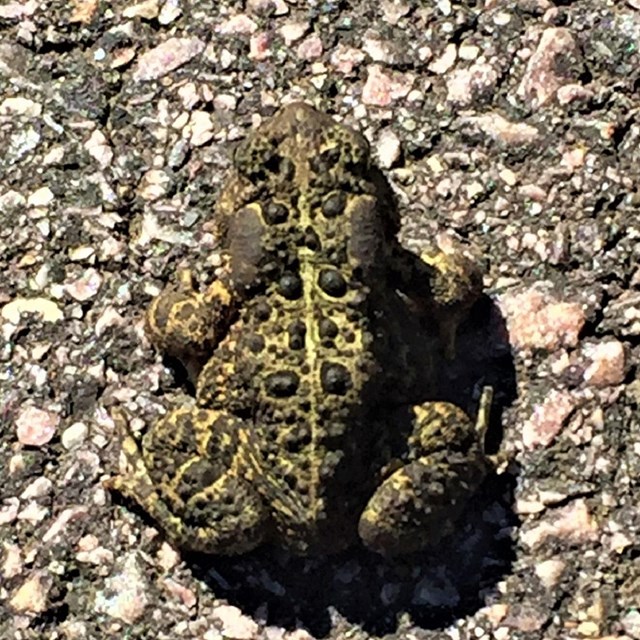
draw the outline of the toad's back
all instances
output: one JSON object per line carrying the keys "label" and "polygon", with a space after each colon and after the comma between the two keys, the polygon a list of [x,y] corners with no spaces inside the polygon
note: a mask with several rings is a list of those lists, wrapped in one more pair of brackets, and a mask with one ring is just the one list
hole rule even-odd
{"label": "toad's back", "polygon": [[[245,296],[240,319],[200,376],[198,395],[201,406],[233,408],[253,426],[248,456],[282,539],[300,551],[324,546],[327,537],[348,543],[355,534],[354,513],[367,499],[364,481],[371,434],[364,424],[363,412],[374,387],[377,367],[371,322],[375,306],[370,289],[384,287],[382,273],[391,221],[382,220],[378,189],[369,177],[369,148],[363,136],[306,106],[298,104],[287,107],[240,146],[235,155],[236,174],[222,195],[220,209],[222,235],[230,257],[231,284]],[[215,380],[225,379],[226,392],[222,394]]]}

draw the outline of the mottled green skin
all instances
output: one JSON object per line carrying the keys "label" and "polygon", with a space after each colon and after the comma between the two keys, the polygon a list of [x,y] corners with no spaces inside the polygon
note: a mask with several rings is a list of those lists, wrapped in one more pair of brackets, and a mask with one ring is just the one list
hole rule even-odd
{"label": "mottled green skin", "polygon": [[[110,484],[135,500],[155,518],[179,547],[225,555],[244,552],[267,541],[300,553],[336,552],[360,538],[369,548],[384,554],[406,553],[436,542],[453,528],[465,504],[488,470],[482,444],[486,411],[481,411],[476,425],[456,406],[435,402],[402,410],[399,380],[409,385],[415,376],[411,370],[391,373],[386,364],[407,362],[408,348],[398,336],[411,311],[403,300],[409,299],[438,326],[448,352],[458,323],[480,291],[479,271],[465,259],[437,254],[423,262],[400,247],[395,238],[399,222],[385,183],[371,164],[369,146],[362,135],[304,104],[288,105],[246,139],[235,152],[233,173],[219,199],[216,220],[228,267],[224,276],[200,294],[192,289],[189,273],[155,300],[146,318],[150,339],[164,352],[182,359],[196,382],[196,407],[177,407],[147,432],[140,447],[126,434],[122,446],[132,470]],[[405,416],[405,432],[394,424],[394,414]],[[429,374],[434,362],[429,356],[422,365]]]}

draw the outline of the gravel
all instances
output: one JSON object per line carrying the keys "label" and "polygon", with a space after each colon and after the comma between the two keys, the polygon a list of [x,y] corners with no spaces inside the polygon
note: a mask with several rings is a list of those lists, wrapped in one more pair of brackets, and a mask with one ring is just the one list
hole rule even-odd
{"label": "gravel", "polygon": [[[494,638],[640,640],[640,342],[640,120],[640,2],[607,0],[478,2],[248,0],[242,3],[173,0],[44,2],[8,0],[0,8],[0,361],[0,469],[0,636],[6,639],[162,638],[305,640],[320,638],[443,640]],[[140,432],[184,393],[179,374],[163,365],[144,337],[142,316],[149,301],[187,261],[203,279],[220,264],[210,217],[235,143],[282,103],[303,99],[364,131],[394,190],[403,219],[402,242],[413,251],[462,244],[487,262],[486,295],[462,331],[455,398],[468,405],[481,385],[492,384],[496,403],[488,447],[507,459],[441,549],[392,564],[357,548],[335,557],[299,559],[269,548],[237,558],[191,556],[174,551],[143,513],[108,493],[101,482],[117,472],[119,446],[110,409],[123,404]]]}

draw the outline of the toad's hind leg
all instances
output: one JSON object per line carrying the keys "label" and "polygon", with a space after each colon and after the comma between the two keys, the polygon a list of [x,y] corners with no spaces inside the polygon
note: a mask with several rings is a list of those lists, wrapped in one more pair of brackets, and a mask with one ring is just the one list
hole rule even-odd
{"label": "toad's hind leg", "polygon": [[382,555],[394,555],[413,552],[436,544],[453,530],[466,505],[492,466],[484,451],[484,442],[492,396],[492,389],[488,387],[483,390],[475,425],[464,411],[452,404],[441,402],[429,402],[415,407],[415,422],[413,432],[408,441],[408,462],[388,476],[371,498],[360,519],[359,534],[366,546]]}
{"label": "toad's hind leg", "polygon": [[108,487],[135,501],[157,522],[176,545],[187,550],[209,553],[228,554],[242,553],[257,547],[264,538],[267,518],[260,498],[251,484],[250,479],[242,470],[240,451],[244,445],[242,425],[239,419],[226,413],[186,407],[171,412],[146,433],[140,448],[131,434],[123,416],[116,414],[116,423],[123,432],[122,451],[131,471],[106,481]]}

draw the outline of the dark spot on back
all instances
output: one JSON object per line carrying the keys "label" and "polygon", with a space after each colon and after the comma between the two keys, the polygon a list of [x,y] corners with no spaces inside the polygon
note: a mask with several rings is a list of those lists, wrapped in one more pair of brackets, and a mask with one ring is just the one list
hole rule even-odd
{"label": "dark spot on back", "polygon": [[302,294],[302,281],[298,274],[292,273],[284,273],[281,277],[278,284],[279,293],[287,299],[292,300],[298,299]]}
{"label": "dark spot on back", "polygon": [[265,346],[265,341],[263,337],[257,334],[249,334],[245,339],[249,350],[256,354],[261,352]]}
{"label": "dark spot on back", "polygon": [[344,395],[352,385],[351,375],[345,366],[339,363],[332,363],[323,363],[321,369],[321,382],[323,390],[327,393],[338,395]]}
{"label": "dark spot on back", "polygon": [[297,319],[290,323],[287,329],[289,336],[289,348],[296,350],[303,349],[305,345],[306,328],[305,323],[301,320]]}
{"label": "dark spot on back", "polygon": [[299,382],[299,377],[295,372],[289,371],[282,371],[269,375],[265,380],[265,388],[268,394],[274,397],[289,397],[295,394],[298,388]]}
{"label": "dark spot on back", "polygon": [[319,323],[319,334],[322,339],[327,338],[331,339],[337,336],[339,330],[337,324],[329,318],[322,318]]}
{"label": "dark spot on back", "polygon": [[265,321],[269,319],[272,310],[270,305],[265,301],[260,301],[255,305],[254,310],[255,316],[257,320],[261,321]]}
{"label": "dark spot on back", "polygon": [[346,201],[346,195],[342,192],[335,192],[328,195],[323,202],[321,208],[323,215],[327,218],[333,218],[339,216],[344,212]]}
{"label": "dark spot on back", "polygon": [[338,270],[325,268],[321,270],[318,279],[318,283],[320,287],[324,292],[333,297],[341,297],[347,292],[347,284],[342,274]]}
{"label": "dark spot on back", "polygon": [[285,222],[288,218],[289,211],[283,204],[274,202],[269,202],[263,210],[263,217],[268,224],[279,224]]}
{"label": "dark spot on back", "polygon": [[309,226],[304,230],[304,239],[303,237],[304,246],[313,251],[321,250],[321,244],[320,239],[317,233],[313,227]]}

